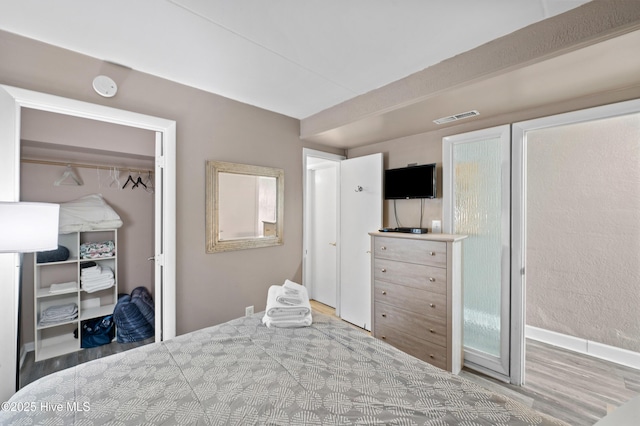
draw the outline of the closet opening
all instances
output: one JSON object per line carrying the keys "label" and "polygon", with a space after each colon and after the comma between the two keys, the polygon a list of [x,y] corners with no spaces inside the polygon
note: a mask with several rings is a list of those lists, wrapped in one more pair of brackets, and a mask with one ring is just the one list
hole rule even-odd
{"label": "closet opening", "polygon": [[[19,317],[19,339],[20,361],[19,387],[23,387],[34,380],[55,371],[155,341],[154,318],[160,307],[155,301],[154,255],[155,251],[155,131],[32,109],[24,108],[21,115],[20,200],[62,203],[71,212],[81,211],[83,217],[77,220],[61,219],[59,245],[70,252],[67,258],[46,262],[46,256],[29,253],[23,256]],[[71,304],[77,308],[67,316],[56,318],[51,322],[44,321],[47,313]],[[121,222],[107,222],[113,217],[95,217],[113,211]],[[101,200],[107,205],[96,210],[92,206]],[[101,323],[109,325],[102,332],[98,327]],[[56,292],[60,285],[69,287]],[[132,302],[133,295],[141,305]]]}

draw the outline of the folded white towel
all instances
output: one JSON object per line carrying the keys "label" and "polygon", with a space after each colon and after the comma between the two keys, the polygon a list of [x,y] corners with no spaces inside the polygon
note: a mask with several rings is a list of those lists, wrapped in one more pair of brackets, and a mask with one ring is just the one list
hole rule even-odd
{"label": "folded white towel", "polygon": [[88,293],[92,293],[101,290],[107,289],[111,287],[115,284],[115,280],[112,278],[107,278],[107,279],[99,281],[88,283],[82,282],[82,289]]}
{"label": "folded white towel", "polygon": [[104,281],[108,279],[114,279],[114,274],[112,269],[108,267],[103,267],[101,274],[91,274],[87,276],[81,274],[81,281],[84,285],[84,283],[100,282]]}
{"label": "folded white towel", "polygon": [[276,301],[284,305],[291,306],[298,306],[303,304],[304,300],[298,293],[293,295],[287,294],[285,290],[276,296]]}
{"label": "folded white towel", "polygon": [[75,281],[71,281],[73,282],[57,283],[51,284],[50,288],[49,289],[49,293],[53,293],[52,294],[68,292],[73,290],[77,291],[78,285],[79,284]]}
{"label": "folded white towel", "polygon": [[100,279],[92,280],[86,280],[88,281],[82,280],[81,282],[82,288],[87,287],[99,285],[103,284],[106,282],[111,282],[116,280],[112,277],[105,277]]}
{"label": "folded white towel", "polygon": [[289,280],[285,280],[285,282],[282,287],[282,291],[277,296],[276,300],[282,304],[290,306],[295,306],[302,305],[305,301],[308,301],[308,293],[305,287],[299,284],[293,282]]}
{"label": "folded white towel", "polygon": [[94,266],[83,268],[81,270],[81,275],[84,276],[95,275],[99,275],[102,271],[102,269],[100,265],[96,265]]}
{"label": "folded white towel", "polygon": [[274,327],[279,328],[289,328],[306,327],[312,325],[312,317],[311,312],[303,317],[295,319],[289,318],[272,318],[265,314],[262,321],[268,328]]}
{"label": "folded white towel", "polygon": [[105,273],[95,277],[91,277],[89,278],[85,277],[81,277],[81,283],[90,283],[101,282],[110,279],[114,279],[114,275],[111,271],[110,273]]}
{"label": "folded white towel", "polygon": [[285,292],[289,293],[303,294],[308,296],[306,287],[294,282],[287,279],[286,279],[283,285],[282,286],[285,291]]}
{"label": "folded white towel", "polygon": [[269,288],[266,309],[266,315],[271,318],[284,317],[302,318],[303,317],[311,312],[311,307],[308,298],[302,300],[300,304],[293,306],[281,303],[277,299],[283,292],[282,286],[273,285]]}

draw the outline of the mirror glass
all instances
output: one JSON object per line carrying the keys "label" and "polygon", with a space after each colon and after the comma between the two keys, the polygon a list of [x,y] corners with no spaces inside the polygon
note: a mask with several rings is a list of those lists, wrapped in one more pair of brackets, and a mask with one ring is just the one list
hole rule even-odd
{"label": "mirror glass", "polygon": [[207,252],[228,251],[270,246],[282,244],[282,232],[283,226],[282,217],[284,173],[281,169],[213,161],[207,161]]}
{"label": "mirror glass", "polygon": [[221,172],[218,176],[219,182],[219,210],[218,237],[219,241],[249,238],[256,238],[275,235],[276,213],[276,178],[272,177],[259,176]]}

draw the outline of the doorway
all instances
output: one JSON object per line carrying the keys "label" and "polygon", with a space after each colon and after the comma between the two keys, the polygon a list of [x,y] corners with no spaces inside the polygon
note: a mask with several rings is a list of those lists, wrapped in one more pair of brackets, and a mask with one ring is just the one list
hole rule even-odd
{"label": "doorway", "polygon": [[[330,287],[332,295],[335,287],[335,302],[336,314],[344,320],[369,331],[371,327],[371,261],[369,232],[378,230],[382,225],[382,199],[383,157],[381,153],[348,159],[336,155],[305,149],[303,153],[304,199],[303,272],[304,282],[311,290],[312,298],[323,293],[317,288]],[[332,177],[327,190],[319,177],[325,177],[324,169],[334,169],[326,174]],[[313,164],[326,164],[322,168],[309,165]],[[323,170],[318,174],[314,168]]]}
{"label": "doorway", "polygon": [[[514,205],[520,213],[514,229],[516,260],[514,267],[525,272],[522,276],[523,297],[526,301],[525,334],[527,338],[638,369],[640,364],[640,330],[637,319],[640,315],[640,294],[637,289],[640,272],[640,182],[640,101],[635,100],[513,124],[514,170]],[[522,370],[522,384],[525,380],[526,365]]]}
{"label": "doorway", "polygon": [[[155,160],[155,260],[154,265],[156,304],[161,307],[161,315],[156,315],[156,340],[164,340],[175,336],[175,147],[175,134],[176,122],[107,107],[8,86],[0,86],[0,114],[3,118],[0,134],[0,148],[5,155],[0,163],[0,198],[4,201],[20,201],[20,120],[22,108],[46,111],[150,130],[156,133]],[[0,359],[0,384],[0,398],[5,400],[16,391],[18,359],[17,313],[18,307],[20,256],[11,254],[0,256],[0,274],[2,281],[13,284],[3,286],[0,310],[4,326],[0,336],[7,345],[7,350],[2,352]]]}
{"label": "doorway", "polygon": [[[23,108],[21,117],[20,200],[25,201],[62,203],[75,200],[99,197],[116,212],[122,221],[122,226],[111,234],[93,234],[114,241],[116,259],[102,264],[114,273],[114,286],[100,291],[82,291],[78,306],[82,309],[79,316],[84,319],[113,312],[117,294],[131,294],[135,287],[143,287],[154,293],[154,263],[147,260],[154,257],[154,178],[155,132],[59,114]],[[34,254],[26,253],[23,259],[20,302],[20,387],[33,380],[61,368],[106,355],[117,349],[118,343],[103,347],[92,356],[78,353],[78,340],[68,332],[79,324],[64,325],[57,328],[36,327],[34,309],[44,303],[53,303],[37,289],[43,286],[42,273],[59,283],[73,278],[73,269],[63,276],[51,275],[60,265],[49,268],[38,268],[38,282],[34,287]],[[105,305],[99,312],[92,315],[85,312],[91,304]],[[145,324],[145,330],[139,337],[152,337],[153,329]],[[71,234],[61,236],[60,245],[69,245]],[[48,359],[46,369],[33,357],[37,347],[38,360]],[[60,181],[70,171],[78,180],[68,178]],[[53,362],[58,356],[64,356],[64,361]],[[155,306],[157,314],[161,315],[159,306]],[[84,239],[92,234],[81,234]],[[155,340],[144,338],[145,343]]]}
{"label": "doorway", "polygon": [[340,163],[345,157],[304,148],[303,153],[304,204],[303,261],[303,269],[304,285],[308,287],[310,298],[336,309],[336,315],[340,314],[338,293],[339,281],[339,220],[340,202],[339,197]]}

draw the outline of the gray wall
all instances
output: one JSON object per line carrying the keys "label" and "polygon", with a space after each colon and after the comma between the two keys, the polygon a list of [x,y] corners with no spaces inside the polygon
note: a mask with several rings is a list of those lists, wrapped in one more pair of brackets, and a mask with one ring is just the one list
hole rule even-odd
{"label": "gray wall", "polygon": [[[143,73],[126,69],[92,58],[5,32],[0,32],[0,83],[174,120],[177,124],[177,328],[178,335],[244,315],[244,307],[254,304],[256,311],[264,309],[268,287],[288,279],[301,281],[302,231],[302,147],[321,148],[316,145],[299,141],[299,120],[264,110]],[[285,172],[284,246],[214,254],[205,254],[205,162],[210,159],[282,168]],[[93,91],[92,79],[99,74],[110,75],[120,87],[115,98],[102,98]],[[333,149],[332,152],[343,154],[341,150]]]}

